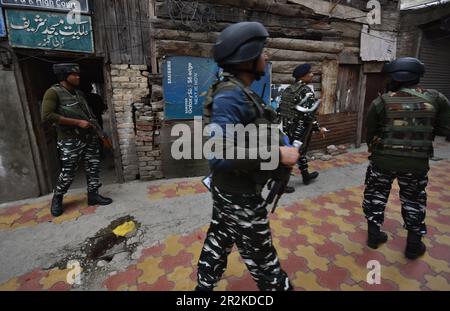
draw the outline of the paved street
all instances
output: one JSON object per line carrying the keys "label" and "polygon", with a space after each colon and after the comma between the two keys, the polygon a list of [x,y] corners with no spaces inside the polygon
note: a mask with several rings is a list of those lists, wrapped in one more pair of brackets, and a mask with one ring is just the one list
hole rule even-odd
{"label": "paved street", "polygon": [[[50,196],[31,200],[0,205],[0,290],[183,290],[192,290],[196,284],[196,266],[211,214],[211,198],[198,178],[110,185],[103,188],[103,192],[115,200],[114,205],[103,207],[88,207],[83,189],[73,190],[65,199],[66,214],[53,220],[49,212]],[[430,176],[427,222],[429,233],[425,241],[428,248],[427,254],[419,260],[412,262],[405,259],[403,253],[406,241],[406,232],[402,227],[398,186],[394,186],[387,209],[385,228],[389,236],[389,242],[375,251],[365,247],[366,225],[361,208],[364,178],[368,161],[365,147],[338,156],[327,162],[315,160],[310,166],[321,173],[318,181],[307,187],[303,186],[298,171],[293,180],[297,193],[283,197],[280,207],[270,220],[276,248],[283,266],[297,290],[450,290],[450,145],[440,138],[435,144],[437,161],[433,161]],[[218,290],[257,290],[236,249],[229,258],[228,269],[219,285]],[[376,259],[381,265],[381,285],[369,285],[366,280],[368,272],[367,263]],[[137,228],[128,237],[118,238],[110,232],[125,221],[133,221]],[[67,275],[80,275],[79,284],[68,284]],[[77,273],[76,265],[67,267],[70,260],[81,264],[82,273]]]}

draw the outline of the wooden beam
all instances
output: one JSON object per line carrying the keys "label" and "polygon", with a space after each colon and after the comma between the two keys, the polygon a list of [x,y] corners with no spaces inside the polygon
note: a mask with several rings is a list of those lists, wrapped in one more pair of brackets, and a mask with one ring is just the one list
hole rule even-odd
{"label": "wooden beam", "polygon": [[[197,2],[212,4],[220,6],[225,6],[241,8],[261,12],[284,16],[291,17],[302,17],[313,14],[313,10],[305,7],[300,7],[296,5],[284,3],[278,3],[273,0],[200,0]],[[192,2],[189,0],[183,0],[186,2]]]}
{"label": "wooden beam", "polygon": [[111,138],[114,146],[113,151],[115,171],[116,171],[117,182],[122,183],[124,182],[124,177],[122,161],[121,153],[118,134],[117,128],[117,124],[115,114],[115,109],[112,100],[113,94],[112,87],[112,83],[110,73],[111,71],[110,64],[104,64],[104,69],[103,71],[106,102],[108,107],[108,117],[111,128],[110,129],[112,136]]}
{"label": "wooden beam", "polygon": [[359,102],[358,108],[357,129],[356,142],[356,146],[358,149],[361,145],[362,139],[362,135],[364,119],[365,99],[366,93],[367,75],[363,73],[365,72],[363,68],[361,68],[360,73],[360,78],[358,90],[359,90],[358,99],[358,104]]}
{"label": "wooden beam", "polygon": [[[300,60],[296,61],[273,61],[272,64],[273,72],[280,73],[288,74],[292,74],[296,67],[304,62]],[[322,66],[321,62],[307,62],[312,65],[312,71],[315,72],[321,72],[322,68]]]}
{"label": "wooden beam", "polygon": [[[329,42],[297,39],[277,38],[269,38],[267,42],[267,47],[279,49],[316,52],[331,53],[340,53],[344,48],[344,44],[336,42]],[[212,43],[216,42],[220,34],[219,32],[195,32],[175,30],[165,29],[155,29],[151,35],[154,38],[160,40],[168,40],[191,41],[206,43]]]}
{"label": "wooden beam", "polygon": [[165,56],[171,56],[175,55],[184,56],[209,57],[213,57],[213,44],[205,43],[200,43],[184,41],[170,40],[160,40],[156,42],[156,52],[157,58],[161,58]]}
{"label": "wooden beam", "polygon": [[329,24],[332,29],[341,33],[342,37],[346,38],[350,38],[357,39],[359,42],[360,38],[363,25],[357,24],[350,22],[342,20],[336,20],[338,21],[333,21]]}
{"label": "wooden beam", "polygon": [[268,55],[270,60],[277,61],[296,61],[300,60],[305,61],[321,61],[326,59],[330,60],[337,59],[337,55],[335,54],[328,53],[310,52],[296,51],[284,50],[280,49],[266,48],[266,52]]}
{"label": "wooden beam", "polygon": [[314,13],[320,15],[328,16],[339,19],[350,20],[353,22],[360,23],[364,24],[367,23],[367,15],[368,13],[352,7],[334,3],[321,0],[288,0],[288,3],[294,3],[313,10]]}
{"label": "wooden beam", "polygon": [[[266,26],[274,26],[288,28],[295,28],[306,29],[310,26],[312,19],[306,19],[301,16],[289,17],[273,14],[269,12],[246,9],[241,7],[229,6],[221,6],[209,3],[199,3],[195,8],[197,14],[203,17],[202,19],[198,18],[192,18],[197,15],[193,15],[194,9],[182,11],[184,16],[178,16],[181,10],[176,10],[170,11],[170,8],[167,2],[158,2],[156,6],[156,15],[161,18],[171,19],[171,15],[175,17],[179,24],[186,24],[194,29],[205,29],[217,22],[223,22],[234,23],[244,21],[256,21],[260,22]],[[209,15],[210,19],[209,22],[205,21],[208,17],[204,12],[210,12]]]}
{"label": "wooden beam", "polygon": [[155,29],[151,35],[153,39],[162,40],[167,40],[188,41],[206,43],[212,43],[216,42],[219,36],[220,32],[195,32],[179,30],[163,29]]}
{"label": "wooden beam", "polygon": [[[209,43],[204,43],[184,41],[174,40],[160,40],[156,42],[156,53],[158,58],[171,55],[183,55],[203,57],[211,57],[213,54],[213,44]],[[311,52],[293,51],[269,48],[266,48],[265,50],[270,60],[279,61],[296,61],[300,60],[305,61],[320,61],[326,59],[337,59],[336,54]]]}
{"label": "wooden beam", "polygon": [[282,38],[269,38],[267,45],[270,48],[275,48],[287,50],[308,51],[312,52],[335,53],[340,53],[344,49],[344,45],[342,43],[334,42],[315,41],[309,40],[290,39]]}
{"label": "wooden beam", "polygon": [[[156,45],[155,38],[150,37],[150,53],[152,73],[155,74],[159,72],[158,63],[156,53]],[[156,17],[155,8],[155,0],[149,0],[149,18],[151,19]],[[150,34],[152,34],[157,30],[153,28],[155,27],[154,26],[151,22],[150,25]]]}
{"label": "wooden beam", "polygon": [[330,114],[335,112],[336,93],[337,87],[337,82],[339,69],[339,65],[337,60],[325,60],[322,65],[322,104],[319,111],[320,114]]}
{"label": "wooden beam", "polygon": [[361,64],[361,63],[358,56],[357,55],[349,54],[340,54],[338,60],[340,64],[356,65]]}
{"label": "wooden beam", "polygon": [[[338,40],[341,38],[342,31],[338,29],[333,29],[327,22],[320,22],[310,19],[305,19],[308,21],[308,25],[303,28],[296,28],[279,26],[271,26],[265,25],[271,37],[290,38],[302,39],[303,38],[319,37],[332,38]],[[159,18],[151,18],[150,21],[154,29],[168,29],[180,31],[193,31],[190,27],[176,21],[175,22],[169,19]],[[208,24],[207,32],[219,32],[232,23],[229,22],[216,22]]]}

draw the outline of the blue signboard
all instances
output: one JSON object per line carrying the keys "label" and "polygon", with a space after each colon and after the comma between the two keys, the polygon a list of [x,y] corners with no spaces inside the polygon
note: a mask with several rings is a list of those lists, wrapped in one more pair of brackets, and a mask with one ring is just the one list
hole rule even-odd
{"label": "blue signboard", "polygon": [[83,15],[73,19],[67,14],[37,11],[6,9],[6,19],[10,45],[13,47],[38,49],[92,53],[94,52],[93,31],[91,17]]}
{"label": "blue signboard", "polygon": [[[203,116],[203,111],[204,95],[219,76],[221,70],[212,58],[204,58],[184,56],[173,56],[166,59],[163,65],[163,84],[165,103],[165,120],[190,120],[197,116]],[[270,104],[271,80],[271,64],[267,64],[266,74],[260,81],[256,81],[251,87],[258,95],[262,95],[265,102]]]}
{"label": "blue signboard", "polygon": [[6,30],[4,21],[3,10],[0,4],[0,37],[5,37],[6,35]]}
{"label": "blue signboard", "polygon": [[192,119],[196,116],[202,116],[203,112],[203,107],[204,97],[200,95],[207,91],[209,87],[217,78],[218,68],[214,60],[208,58],[186,57],[183,56],[179,57],[169,57],[165,60],[163,69],[164,75],[163,85],[165,102],[165,120],[188,119]]}

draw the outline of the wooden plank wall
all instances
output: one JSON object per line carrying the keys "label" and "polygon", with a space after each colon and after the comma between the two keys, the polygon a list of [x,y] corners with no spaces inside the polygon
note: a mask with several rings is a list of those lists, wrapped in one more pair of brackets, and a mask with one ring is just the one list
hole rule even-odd
{"label": "wooden plank wall", "polygon": [[[292,4],[287,0],[208,0],[188,1],[154,0],[155,15],[151,20],[153,30],[151,34],[155,45],[154,63],[161,64],[162,57],[172,55],[184,55],[206,57],[211,57],[213,44],[222,29],[233,23],[243,21],[259,21],[265,25],[270,34],[266,50],[273,65],[273,84],[286,84],[294,82],[291,73],[297,65],[306,62],[312,63],[316,75],[314,82],[318,98],[322,98],[321,114],[326,118],[328,113],[333,115],[330,119],[325,119],[325,123],[329,122],[331,127],[335,127],[334,133],[329,135],[326,140],[320,140],[316,144],[355,142],[356,138],[357,116],[358,104],[356,100],[350,105],[342,105],[336,100],[337,88],[345,84],[337,84],[341,64],[356,64],[361,65],[359,57],[360,35],[363,24],[352,21],[315,15],[312,10],[302,5]],[[398,4],[398,0],[382,0],[383,24],[374,28],[381,30],[392,30],[398,14],[392,12]],[[344,3],[366,12],[367,1],[351,0]],[[359,81],[359,76],[350,80]],[[183,10],[185,14],[179,14]]]}
{"label": "wooden plank wall", "polygon": [[136,65],[149,64],[150,58],[150,30],[149,7],[149,1],[137,0],[96,0],[90,2],[93,12],[93,20],[96,52],[97,56],[105,57],[105,61],[114,64],[132,64]]}
{"label": "wooden plank wall", "polygon": [[343,112],[345,113],[340,113],[324,115],[319,115],[318,120],[320,124],[330,130],[330,134],[329,132],[324,139],[320,134],[313,134],[312,140],[310,145],[309,150],[318,150],[323,149],[332,144],[336,145],[350,143],[355,143],[356,139],[356,135],[357,121],[358,114],[350,112]]}
{"label": "wooden plank wall", "polygon": [[[360,25],[351,22],[339,21],[333,21],[334,25],[326,18],[312,15],[309,9],[298,5],[274,2],[270,0],[260,1],[247,0],[243,1],[223,0],[219,1],[205,0],[200,0],[197,7],[198,12],[210,12],[209,19],[187,23],[174,8],[174,1],[156,1],[155,6],[156,18],[152,19],[154,30],[152,34],[155,40],[157,60],[160,64],[161,57],[169,55],[185,55],[205,57],[211,57],[213,44],[216,40],[219,32],[232,23],[244,20],[261,22],[265,25],[271,36],[267,46],[267,52],[273,64],[273,84],[288,84],[293,82],[292,73],[297,65],[306,62],[312,63],[316,74],[314,84],[318,99],[322,97],[322,89],[326,89],[335,94],[335,87],[323,83],[322,68],[323,62],[327,60],[336,62],[340,53],[344,52],[353,54],[357,56],[359,52]],[[328,96],[322,105],[331,107],[326,111],[334,112],[334,96]],[[334,76],[330,76],[324,81],[332,81],[337,79],[337,70],[333,70]],[[178,4],[187,2],[178,0]],[[346,24],[352,24],[351,28]],[[185,9],[190,6],[186,4]]]}
{"label": "wooden plank wall", "polygon": [[359,90],[360,66],[358,65],[341,65],[339,72],[337,81],[338,81],[337,91],[336,98],[335,113],[344,112],[357,112],[359,103],[358,94]]}

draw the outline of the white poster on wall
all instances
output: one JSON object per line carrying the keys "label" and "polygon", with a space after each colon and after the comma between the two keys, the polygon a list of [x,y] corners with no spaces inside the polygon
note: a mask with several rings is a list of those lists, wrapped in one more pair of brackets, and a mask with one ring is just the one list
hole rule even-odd
{"label": "white poster on wall", "polygon": [[394,60],[396,58],[397,46],[397,38],[396,33],[392,32],[371,30],[367,25],[364,25],[362,30],[361,37],[361,43],[360,56],[363,61],[377,61],[381,62]]}

